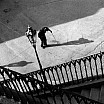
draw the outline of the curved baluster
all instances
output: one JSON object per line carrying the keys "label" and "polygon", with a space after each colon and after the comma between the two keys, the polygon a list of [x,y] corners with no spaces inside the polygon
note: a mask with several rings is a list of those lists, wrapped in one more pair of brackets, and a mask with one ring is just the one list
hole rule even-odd
{"label": "curved baluster", "polygon": [[81,59],[78,59],[77,62],[79,65],[81,77],[82,83],[84,80],[82,71],[81,64]]}
{"label": "curved baluster", "polygon": [[74,60],[70,62],[73,64],[71,65],[73,65],[75,70],[73,71],[75,71],[75,75],[77,80],[77,84],[79,82],[78,77],[78,75],[76,67],[76,62],[78,61]]}
{"label": "curved baluster", "polygon": [[98,56],[100,59],[101,68],[102,78],[104,75],[103,68],[103,64],[102,60],[103,54],[101,51],[98,55]]}

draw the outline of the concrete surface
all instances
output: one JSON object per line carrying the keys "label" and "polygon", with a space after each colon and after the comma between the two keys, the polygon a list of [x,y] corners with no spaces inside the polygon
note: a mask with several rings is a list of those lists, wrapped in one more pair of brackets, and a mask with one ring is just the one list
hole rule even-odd
{"label": "concrete surface", "polygon": [[[42,27],[45,26],[49,26],[50,28],[53,32],[53,34],[58,42],[58,43],[55,41],[51,33],[47,32],[46,37],[47,35],[48,43],[50,46],[45,49],[40,48],[40,41],[37,37],[37,51],[41,61],[43,68],[50,66],[56,65],[62,63],[78,58],[91,54],[96,53],[103,50],[104,44],[103,46],[104,30],[103,32],[104,26],[104,1],[102,0],[49,0],[11,0],[5,1],[7,0],[1,0],[0,3],[0,51],[0,65],[4,66],[21,73],[25,73],[37,70],[39,70],[39,68],[37,60],[33,48],[26,37],[24,35],[26,29],[28,24],[30,24],[33,28],[38,30]],[[82,37],[83,37],[83,41],[81,42]]]}

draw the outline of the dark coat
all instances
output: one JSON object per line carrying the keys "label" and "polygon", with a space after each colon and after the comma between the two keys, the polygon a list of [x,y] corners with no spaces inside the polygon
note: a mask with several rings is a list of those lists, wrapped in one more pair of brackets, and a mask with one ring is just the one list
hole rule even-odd
{"label": "dark coat", "polygon": [[46,36],[45,35],[46,31],[51,31],[48,27],[44,27],[39,31],[38,36],[40,39],[46,39]]}

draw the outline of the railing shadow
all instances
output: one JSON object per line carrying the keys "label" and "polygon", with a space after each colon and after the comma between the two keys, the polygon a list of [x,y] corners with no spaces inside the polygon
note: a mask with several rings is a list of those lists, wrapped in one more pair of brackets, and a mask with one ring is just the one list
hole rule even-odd
{"label": "railing shadow", "polygon": [[19,62],[11,63],[7,65],[3,65],[3,67],[23,67],[29,64],[33,63],[33,62],[21,61]]}
{"label": "railing shadow", "polygon": [[[94,42],[93,40],[83,39],[85,38],[80,38],[77,40],[71,41],[59,44],[50,44],[46,46],[49,47],[53,47],[57,46],[70,45],[77,45],[89,43]],[[59,43],[58,40],[57,43]]]}

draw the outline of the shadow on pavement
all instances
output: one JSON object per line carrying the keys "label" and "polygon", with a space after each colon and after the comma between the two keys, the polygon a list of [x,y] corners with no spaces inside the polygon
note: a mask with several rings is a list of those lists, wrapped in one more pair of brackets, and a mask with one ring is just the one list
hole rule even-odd
{"label": "shadow on pavement", "polygon": [[77,40],[71,41],[60,44],[59,45],[57,41],[57,44],[50,44],[46,47],[53,47],[57,46],[70,45],[77,45],[89,43],[94,42],[93,40],[83,39],[85,38],[80,38]]}
{"label": "shadow on pavement", "polygon": [[3,65],[3,67],[23,67],[27,65],[28,64],[34,63],[33,62],[21,61],[20,62],[12,63],[11,63],[7,65]]}

